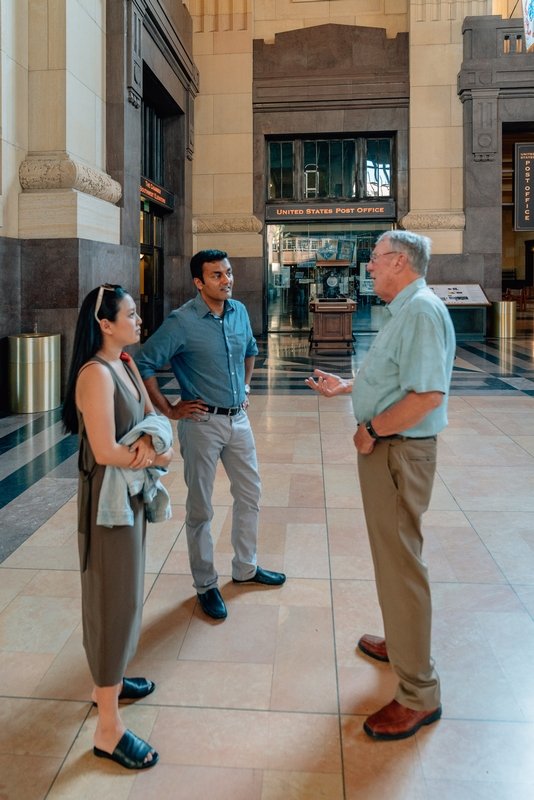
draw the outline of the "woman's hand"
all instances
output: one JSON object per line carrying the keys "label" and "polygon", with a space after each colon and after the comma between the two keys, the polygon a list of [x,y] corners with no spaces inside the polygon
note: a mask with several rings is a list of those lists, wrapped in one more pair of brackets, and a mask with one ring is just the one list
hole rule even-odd
{"label": "woman's hand", "polygon": [[164,467],[168,467],[174,456],[174,450],[171,446],[168,450],[161,454],[157,455],[155,460],[153,466]]}
{"label": "woman's hand", "polygon": [[152,442],[152,437],[147,434],[143,434],[130,448],[130,452],[135,453],[134,458],[130,465],[130,468],[135,469],[141,469],[152,466],[154,465],[157,457]]}

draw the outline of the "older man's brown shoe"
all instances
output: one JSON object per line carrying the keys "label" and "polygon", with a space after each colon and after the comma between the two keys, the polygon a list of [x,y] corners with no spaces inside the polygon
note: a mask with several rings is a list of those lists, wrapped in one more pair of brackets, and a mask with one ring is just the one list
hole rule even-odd
{"label": "older man's brown shoe", "polygon": [[379,711],[367,718],[363,727],[365,732],[374,739],[388,741],[407,738],[415,734],[422,726],[429,725],[441,718],[442,709],[440,705],[437,709],[426,711],[418,711],[410,709],[393,700]]}
{"label": "older man's brown shoe", "polygon": [[360,639],[358,643],[358,648],[367,655],[377,660],[384,662],[389,662],[389,660],[387,652],[385,639],[371,635],[365,634]]}

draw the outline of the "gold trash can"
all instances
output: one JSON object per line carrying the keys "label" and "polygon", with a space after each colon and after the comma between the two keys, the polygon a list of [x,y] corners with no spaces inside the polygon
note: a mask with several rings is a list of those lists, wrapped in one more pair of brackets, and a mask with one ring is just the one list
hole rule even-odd
{"label": "gold trash can", "polygon": [[61,338],[59,334],[50,334],[34,333],[8,336],[10,405],[12,412],[25,414],[52,410],[60,406],[60,378]]}
{"label": "gold trash can", "polygon": [[515,300],[509,301],[492,302],[492,333],[493,337],[502,338],[514,338],[516,334],[517,305]]}

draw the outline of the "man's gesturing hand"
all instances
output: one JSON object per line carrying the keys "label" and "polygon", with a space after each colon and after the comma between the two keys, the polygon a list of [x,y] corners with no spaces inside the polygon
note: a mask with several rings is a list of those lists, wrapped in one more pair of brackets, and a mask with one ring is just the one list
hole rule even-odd
{"label": "man's gesturing hand", "polygon": [[199,422],[198,415],[206,415],[208,406],[201,398],[196,400],[180,400],[166,411],[166,416],[171,419],[176,420],[190,418]]}
{"label": "man's gesturing hand", "polygon": [[314,375],[318,377],[316,382],[313,377],[305,378],[305,383],[310,387],[326,397],[330,397],[345,393],[350,393],[353,385],[353,380],[345,380],[340,377],[330,373],[326,373],[318,369],[314,369]]}

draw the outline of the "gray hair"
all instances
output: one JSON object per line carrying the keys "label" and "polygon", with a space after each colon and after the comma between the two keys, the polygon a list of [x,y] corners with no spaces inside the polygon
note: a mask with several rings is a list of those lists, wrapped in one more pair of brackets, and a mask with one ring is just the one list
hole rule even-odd
{"label": "gray hair", "polygon": [[430,238],[410,231],[395,230],[384,232],[378,239],[376,244],[387,238],[391,250],[405,255],[413,271],[422,277],[426,276],[428,265],[430,258],[432,242]]}

